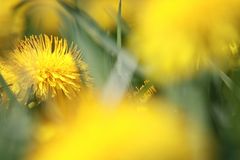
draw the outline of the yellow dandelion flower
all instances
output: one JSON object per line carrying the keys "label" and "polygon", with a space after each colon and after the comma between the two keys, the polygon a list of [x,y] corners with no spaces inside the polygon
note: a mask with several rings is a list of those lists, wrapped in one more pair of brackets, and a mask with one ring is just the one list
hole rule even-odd
{"label": "yellow dandelion flower", "polygon": [[218,67],[225,68],[233,64],[233,60],[231,50],[229,46],[232,42],[239,41],[239,23],[240,15],[238,11],[240,6],[240,1],[236,0],[213,0],[209,1],[205,0],[186,0],[166,1],[151,0],[139,9],[136,28],[133,28],[133,32],[129,42],[130,47],[140,58],[145,67],[147,73],[156,80],[161,83],[166,83],[191,76],[200,69],[210,69],[212,64],[216,65]]}
{"label": "yellow dandelion flower", "polygon": [[59,39],[56,37],[49,37],[45,35],[44,36],[40,35],[41,36],[32,36],[29,38],[25,38],[25,40],[20,42],[17,48],[10,54],[9,61],[9,66],[16,75],[17,79],[16,81],[20,87],[20,97],[26,95],[29,90],[32,90],[37,97],[41,99],[46,99],[49,97],[54,97],[62,95],[70,98],[78,94],[84,83],[88,80],[87,69],[86,65],[80,57],[79,52],[73,45],[68,49],[67,41],[63,39]]}
{"label": "yellow dandelion flower", "polygon": [[143,104],[139,104],[125,102],[118,106],[120,108],[113,110],[112,106],[107,106],[97,102],[95,96],[93,101],[83,101],[80,105],[78,113],[69,123],[55,126],[49,124],[44,127],[40,126],[39,132],[37,134],[41,143],[40,145],[36,147],[38,149],[32,151],[28,158],[32,160],[40,160],[44,159],[49,160],[66,160],[64,159],[77,160],[81,159],[88,160],[106,160],[121,159],[128,160],[151,159],[178,160],[176,159],[191,160],[197,157],[200,159],[211,159],[210,154],[212,154],[211,146],[211,142],[206,133],[205,133],[195,125],[194,127],[184,118],[182,114],[171,109],[171,106],[165,103]]}

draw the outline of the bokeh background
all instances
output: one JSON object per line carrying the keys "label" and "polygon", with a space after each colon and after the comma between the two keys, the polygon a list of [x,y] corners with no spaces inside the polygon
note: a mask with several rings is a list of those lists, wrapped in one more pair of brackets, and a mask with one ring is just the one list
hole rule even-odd
{"label": "bokeh background", "polygon": [[[0,159],[7,160],[62,160],[102,160],[135,160],[209,160],[240,160],[240,65],[239,61],[240,23],[239,0],[118,0],[0,0],[0,70],[2,75],[0,79],[1,102],[0,111]],[[24,101],[16,94],[15,83],[21,85],[29,82],[26,75],[25,82],[19,79],[9,80],[8,69],[18,70],[16,63],[11,63],[14,58],[11,53],[16,53],[16,48],[21,48],[21,42],[31,36],[53,36],[65,39],[69,47],[73,43],[80,52],[82,62],[79,69],[80,75],[86,76],[83,81],[86,86],[82,87],[76,98],[70,96],[70,100],[63,97],[45,99],[37,97],[33,89],[25,95],[28,99]],[[36,64],[30,56],[22,60],[27,64]],[[52,51],[58,47],[51,43]],[[36,52],[29,50],[29,55]]]}

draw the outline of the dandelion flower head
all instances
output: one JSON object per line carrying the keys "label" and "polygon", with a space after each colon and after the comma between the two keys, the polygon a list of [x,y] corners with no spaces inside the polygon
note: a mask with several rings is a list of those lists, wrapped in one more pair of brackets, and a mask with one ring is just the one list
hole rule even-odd
{"label": "dandelion flower head", "polygon": [[85,72],[87,68],[84,62],[81,60],[79,52],[73,45],[68,49],[67,41],[56,37],[49,37],[46,35],[41,35],[39,36],[32,36],[29,38],[25,38],[12,53],[10,57],[10,65],[12,69],[16,74],[17,79],[17,83],[19,83],[21,89],[19,95],[24,96],[30,90],[40,99],[44,100],[50,97],[63,96],[70,98],[78,94],[82,86],[83,82],[80,77],[84,77]]}

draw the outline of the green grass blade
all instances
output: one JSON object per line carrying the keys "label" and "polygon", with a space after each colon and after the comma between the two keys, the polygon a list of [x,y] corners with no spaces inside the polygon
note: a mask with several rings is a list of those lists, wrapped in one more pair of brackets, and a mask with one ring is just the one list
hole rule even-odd
{"label": "green grass blade", "polygon": [[14,104],[16,104],[20,105],[20,104],[11,90],[1,74],[0,75],[0,85],[5,93],[6,93],[9,99],[9,104],[10,106]]}
{"label": "green grass blade", "polygon": [[120,49],[122,46],[122,30],[121,27],[122,29],[121,24],[122,26],[121,22],[122,8],[122,2],[123,1],[119,0],[118,12],[117,21],[117,45]]}

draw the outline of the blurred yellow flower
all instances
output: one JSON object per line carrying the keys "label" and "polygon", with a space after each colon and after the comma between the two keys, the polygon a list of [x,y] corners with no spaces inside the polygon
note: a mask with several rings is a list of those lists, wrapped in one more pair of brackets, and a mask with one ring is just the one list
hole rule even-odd
{"label": "blurred yellow flower", "polygon": [[[63,20],[70,17],[70,16],[64,8],[59,4],[58,0],[34,0],[32,1],[28,1],[23,7],[23,8],[28,24],[35,33],[42,33],[54,35],[60,35],[60,31],[63,30],[66,25]],[[73,1],[74,0],[65,0],[63,1],[69,3]]]}
{"label": "blurred yellow flower", "polygon": [[21,34],[23,30],[23,23],[22,18],[18,12],[16,11],[14,11],[14,7],[19,3],[20,3],[20,0],[0,0],[0,41],[0,45],[1,55],[4,50],[4,52],[10,49],[14,43],[14,42]]}
{"label": "blurred yellow flower", "polygon": [[[78,2],[78,6],[89,14],[103,29],[113,30],[117,23],[117,17],[119,0],[100,0],[102,1],[94,0],[83,0]],[[131,26],[132,25],[134,21],[134,17],[138,12],[138,7],[142,5],[145,0],[140,0],[142,1],[136,0],[123,0],[122,3],[122,16],[125,21]]]}
{"label": "blurred yellow flower", "polygon": [[240,5],[240,1],[236,0],[213,0],[209,1],[205,0],[181,0],[169,1],[165,0],[161,1],[155,0],[151,0],[141,8],[139,8],[139,13],[137,19],[137,23],[135,28],[133,28],[133,32],[129,41],[129,45],[135,54],[139,56],[141,61],[145,66],[146,72],[157,81],[161,83],[168,83],[177,79],[186,78],[195,72],[200,69],[208,69],[212,64],[224,68],[230,66],[232,62],[231,48],[229,46],[232,42],[239,41],[239,26],[240,14],[239,9]]}
{"label": "blurred yellow flower", "polygon": [[179,113],[165,103],[159,104],[144,104],[146,105],[123,102],[117,109],[112,108],[113,106],[104,105],[97,101],[95,96],[95,99],[82,101],[79,106],[73,108],[79,108],[78,114],[68,123],[63,125],[54,126],[49,125],[41,127],[40,132],[37,132],[40,140],[45,142],[32,151],[28,158],[32,160],[67,160],[65,159],[76,160],[82,159],[87,160],[111,160],[120,159],[129,160],[146,159],[148,160],[153,159],[176,160],[210,159],[208,156],[212,151],[210,146],[212,142],[195,126],[191,126],[189,122]]}
{"label": "blurred yellow flower", "polygon": [[44,100],[50,97],[65,96],[71,98],[78,94],[84,83],[87,83],[88,77],[86,64],[81,60],[79,51],[72,45],[68,49],[67,41],[63,39],[59,39],[56,37],[49,37],[45,35],[44,36],[40,35],[41,36],[32,36],[29,38],[25,38],[25,40],[20,42],[18,46],[10,55],[8,62],[8,66],[17,77],[16,82],[20,87],[20,93],[17,93],[21,96],[25,96],[29,90],[32,90],[35,95],[40,99]]}

